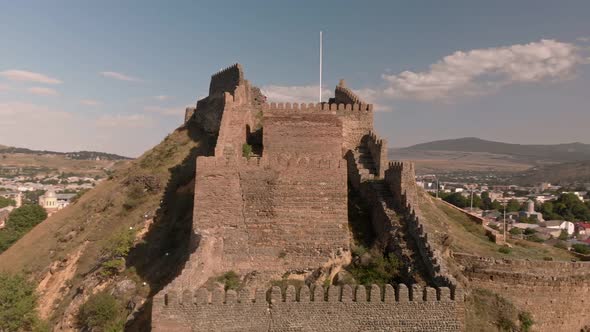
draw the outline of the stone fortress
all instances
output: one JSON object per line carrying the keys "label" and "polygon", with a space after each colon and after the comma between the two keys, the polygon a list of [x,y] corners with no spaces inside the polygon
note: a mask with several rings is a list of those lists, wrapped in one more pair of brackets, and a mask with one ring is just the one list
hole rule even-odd
{"label": "stone fortress", "polygon": [[[387,157],[387,141],[378,137],[373,128],[373,106],[365,103],[341,82],[328,102],[316,104],[267,103],[260,91],[246,80],[241,65],[235,64],[211,76],[209,95],[198,101],[196,107],[186,110],[185,121],[214,137],[216,145],[209,155],[197,157],[193,219],[190,256],[178,276],[152,299],[152,330],[158,331],[462,331],[466,329],[466,295],[471,286],[492,291],[532,314],[535,321],[534,331],[578,331],[590,322],[590,312],[584,308],[590,289],[590,264],[578,262],[553,262],[490,258],[451,252],[443,244],[445,235],[430,229],[420,205],[424,203],[415,183],[414,164],[406,162],[390,162]],[[357,192],[368,205],[370,227],[386,252],[395,253],[410,271],[401,271],[402,284],[382,286],[324,286],[351,261],[352,238],[348,208],[350,191]],[[232,270],[247,280],[246,286],[238,290],[211,289],[210,281]],[[305,282],[301,286],[269,287],[271,281],[286,276]]]}
{"label": "stone fortress", "polygon": [[[197,158],[194,208],[191,245],[194,249],[180,275],[154,297],[152,312],[153,331],[381,331],[386,330],[459,331],[463,329],[463,296],[455,281],[446,271],[439,253],[428,243],[427,236],[412,210],[412,199],[417,194],[412,163],[392,163],[387,160],[387,142],[373,133],[373,106],[365,103],[341,82],[329,102],[314,104],[266,103],[265,97],[245,79],[242,67],[236,63],[212,76],[208,96],[186,111],[185,121],[193,121],[203,130],[217,138],[213,155]],[[330,278],[351,260],[351,236],[348,224],[348,185],[360,192],[371,205],[371,224],[381,241],[427,274],[428,283],[378,286],[321,286],[318,276]],[[247,287],[238,291],[208,290],[203,287],[208,280],[229,271],[250,277],[255,288]],[[306,285],[297,290],[294,286],[268,288],[268,282],[287,273],[305,280]],[[414,254],[405,254],[396,237],[402,234],[412,243]],[[395,230],[400,227],[400,219],[406,220],[405,232]]]}

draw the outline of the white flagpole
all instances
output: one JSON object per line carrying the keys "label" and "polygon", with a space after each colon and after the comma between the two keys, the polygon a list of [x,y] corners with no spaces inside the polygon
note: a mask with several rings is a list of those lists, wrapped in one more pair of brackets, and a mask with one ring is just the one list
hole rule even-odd
{"label": "white flagpole", "polygon": [[322,31],[320,31],[320,48],[319,75],[319,101],[321,104],[322,100]]}

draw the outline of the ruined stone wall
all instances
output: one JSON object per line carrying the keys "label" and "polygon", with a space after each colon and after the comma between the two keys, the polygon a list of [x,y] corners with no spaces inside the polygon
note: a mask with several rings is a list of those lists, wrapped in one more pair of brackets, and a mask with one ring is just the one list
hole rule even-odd
{"label": "ruined stone wall", "polygon": [[217,290],[211,293],[204,289],[194,292],[177,293],[171,292],[153,304],[155,314],[161,318],[153,327],[153,331],[310,331],[409,331],[462,331],[463,303],[462,294],[452,294],[449,288],[415,288],[409,289],[404,285],[379,287],[374,285],[367,289],[361,285],[354,289],[348,286],[331,286],[326,293],[323,287],[317,286],[310,290],[306,285],[297,292],[293,286],[289,286],[283,294],[280,288],[274,287],[269,290],[256,290],[254,296],[248,288],[238,292]]}
{"label": "ruined stone wall", "polygon": [[296,158],[288,159],[265,157],[261,159],[253,158],[249,160],[241,158],[227,160],[215,157],[197,158],[197,170],[193,229],[197,233],[213,239],[222,246],[222,256],[215,270],[222,272],[230,270],[248,272],[253,270],[270,271],[303,270],[317,268],[330,259],[348,250],[346,171],[343,161],[326,158]]}
{"label": "ruined stone wall", "polygon": [[483,288],[495,292],[511,301],[521,310],[530,312],[533,316],[535,323],[533,327],[535,331],[579,331],[583,327],[590,324],[590,312],[587,308],[588,299],[590,295],[590,263],[584,262],[561,262],[499,259],[475,256],[467,254],[453,253],[454,260],[462,266],[463,273],[468,279],[471,287]]}
{"label": "ruined stone wall", "polygon": [[385,174],[385,171],[388,166],[389,162],[387,154],[387,141],[384,139],[378,137],[374,132],[370,132],[370,133],[362,138],[362,143],[366,145],[370,152],[372,158],[375,164],[378,178],[383,178]]}
{"label": "ruined stone wall", "polygon": [[210,86],[209,91],[209,96],[213,96],[215,95],[222,94],[225,92],[233,92],[237,86],[244,82],[244,77],[243,70],[240,64],[235,64],[233,65],[221,70],[215,74],[211,76]]}

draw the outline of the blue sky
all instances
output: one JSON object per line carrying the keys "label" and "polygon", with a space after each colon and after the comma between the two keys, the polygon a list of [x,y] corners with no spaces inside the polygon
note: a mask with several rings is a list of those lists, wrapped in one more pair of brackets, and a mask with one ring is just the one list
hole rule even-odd
{"label": "blue sky", "polygon": [[324,30],[324,89],[332,90],[338,79],[345,78],[349,86],[377,105],[376,128],[394,146],[405,146],[437,139],[471,136],[517,143],[558,143],[578,141],[590,144],[590,65],[590,26],[588,1],[390,1],[253,1],[245,2],[143,1],[0,1],[0,144],[65,151],[91,149],[136,156],[155,144],[182,122],[184,108],[207,94],[210,74],[237,61],[244,66],[247,78],[277,101],[315,101],[318,82],[318,31]]}

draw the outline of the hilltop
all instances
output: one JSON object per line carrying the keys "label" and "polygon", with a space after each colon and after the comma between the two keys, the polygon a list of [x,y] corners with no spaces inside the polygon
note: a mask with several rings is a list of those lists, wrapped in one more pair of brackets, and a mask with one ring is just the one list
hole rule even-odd
{"label": "hilltop", "polygon": [[436,141],[414,145],[406,148],[394,150],[395,151],[445,151],[466,152],[483,153],[509,156],[514,159],[536,163],[544,161],[549,162],[560,162],[590,160],[590,144],[577,143],[572,143],[548,145],[533,145],[506,143],[485,140],[473,137],[463,138]]}
{"label": "hilltop", "polygon": [[530,145],[506,143],[483,140],[478,138],[459,138],[419,144],[404,148],[388,149],[389,158],[394,159],[411,160],[416,163],[418,174],[425,174],[434,173],[445,174],[462,173],[497,174],[514,182],[526,184],[532,184],[548,181],[554,183],[564,183],[587,182],[590,178],[590,144],[574,143],[547,145]]}
{"label": "hilltop", "polygon": [[132,158],[109,153],[93,151],[60,152],[44,150],[34,150],[26,148],[14,147],[2,145],[0,143],[0,154],[15,154],[38,155],[48,155],[61,156],[66,159],[81,160],[94,160],[98,159],[103,160],[128,160],[132,159]]}

